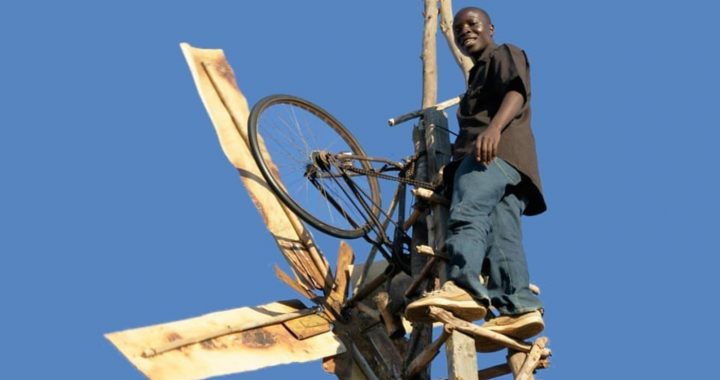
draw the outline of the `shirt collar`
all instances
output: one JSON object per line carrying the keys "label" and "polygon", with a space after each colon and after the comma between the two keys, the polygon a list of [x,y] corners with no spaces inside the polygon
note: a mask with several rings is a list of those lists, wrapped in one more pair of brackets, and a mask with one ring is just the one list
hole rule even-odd
{"label": "shirt collar", "polygon": [[481,70],[481,68],[485,68],[490,60],[491,55],[495,49],[496,51],[497,45],[492,41],[483,51],[471,69],[469,75],[468,82],[469,86],[477,80],[476,77],[478,70]]}
{"label": "shirt collar", "polygon": [[492,53],[497,47],[497,46],[494,42],[490,42],[486,48],[483,51],[477,61],[477,63],[482,63],[480,62],[487,63],[490,59],[490,57]]}

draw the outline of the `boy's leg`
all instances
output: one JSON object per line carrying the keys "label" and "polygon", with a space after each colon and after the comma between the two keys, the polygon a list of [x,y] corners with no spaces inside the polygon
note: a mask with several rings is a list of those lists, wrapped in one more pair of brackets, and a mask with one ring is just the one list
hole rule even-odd
{"label": "boy's leg", "polygon": [[521,176],[511,166],[500,159],[495,159],[488,167],[476,161],[474,157],[467,156],[462,162],[455,173],[453,194],[448,225],[448,232],[446,242],[446,249],[451,258],[448,268],[448,280],[441,289],[410,303],[406,309],[406,317],[412,321],[426,321],[429,307],[436,306],[453,312],[457,317],[471,321],[483,318],[491,300],[486,288],[480,284],[479,278],[487,245],[487,239],[491,224],[491,214],[505,193],[507,187],[518,184]]}
{"label": "boy's leg", "polygon": [[[488,277],[487,288],[493,306],[498,309],[501,315],[485,323],[483,327],[499,333],[523,340],[539,334],[544,328],[544,322],[540,311],[542,304],[538,297],[529,289],[529,277],[526,259],[522,245],[522,235],[520,218],[527,203],[522,196],[510,190],[497,206],[492,215],[492,229],[490,235],[490,246],[488,250],[483,273]],[[481,352],[493,352],[505,348],[493,341],[476,341],[476,351]]]}
{"label": "boy's leg", "polygon": [[486,267],[488,279],[487,288],[493,305],[503,315],[518,315],[543,308],[540,299],[529,289],[529,273],[525,254],[522,245],[521,216],[526,206],[526,202],[523,197],[515,192],[509,192],[498,204],[492,215],[492,241],[487,254]]}
{"label": "boy's leg", "polygon": [[489,306],[490,295],[487,290],[480,282],[480,275],[488,244],[488,236],[492,223],[492,215],[496,207],[505,195],[506,189],[519,183],[521,179],[520,174],[511,166],[501,159],[495,159],[488,167],[478,162],[472,157],[466,157],[458,169],[455,176],[455,182],[448,224],[448,230],[446,242],[446,249],[451,258],[448,268],[448,279],[467,291],[474,297]]}

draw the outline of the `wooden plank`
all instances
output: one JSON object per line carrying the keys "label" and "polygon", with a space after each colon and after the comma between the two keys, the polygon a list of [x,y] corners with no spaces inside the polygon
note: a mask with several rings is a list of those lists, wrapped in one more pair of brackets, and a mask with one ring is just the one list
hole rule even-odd
{"label": "wooden plank", "polygon": [[[222,50],[204,49],[194,48],[183,42],[181,47],[188,64],[198,91],[213,124],[223,151],[228,160],[239,171],[242,181],[268,229],[278,242],[279,248],[295,272],[304,274],[297,281],[310,282],[315,289],[324,289],[329,286],[331,275],[327,262],[317,249],[310,235],[297,217],[278,201],[263,179],[250,153],[247,141],[247,120],[249,113],[247,101],[237,85],[233,70],[227,62]],[[287,242],[298,243],[304,249],[287,249]],[[298,261],[313,264],[302,266],[298,265]],[[298,260],[291,260],[293,256],[298,256]]]}
{"label": "wooden plank", "polygon": [[475,347],[473,338],[457,330],[453,330],[452,334],[448,340],[446,347],[446,353],[449,373],[448,374],[450,380],[464,380],[477,378],[477,372],[478,372]]}
{"label": "wooden plank", "polygon": [[[195,331],[191,334],[175,335],[170,339],[165,342],[161,342],[156,345],[147,348],[143,351],[142,356],[147,358],[162,354],[166,352],[226,335],[255,329],[282,323],[284,324],[303,317],[311,317],[317,313],[317,309],[304,309],[284,314],[279,314],[268,318],[254,321],[242,320],[235,322],[230,322],[224,326],[220,326],[216,329],[209,329],[201,331]],[[328,327],[325,331],[329,331]]]}
{"label": "wooden plank", "polygon": [[280,323],[245,331],[223,335],[215,338],[192,344],[151,357],[144,355],[148,348],[157,347],[173,341],[214,332],[225,333],[228,325],[255,324],[262,323],[280,315],[296,312],[306,308],[302,303],[296,300],[271,303],[255,307],[245,307],[209,314],[194,318],[107,334],[106,338],[112,342],[127,359],[147,377],[158,380],[171,379],[175,380],[204,378],[248,371],[274,365],[315,360],[345,352],[345,346],[331,331],[305,340],[298,340]]}
{"label": "wooden plank", "polygon": [[280,280],[293,289],[302,295],[309,299],[313,299],[314,295],[306,287],[295,281],[288,275],[284,272],[275,264],[274,268],[276,275]]}
{"label": "wooden plank", "polygon": [[336,315],[340,315],[344,304],[347,298],[347,292],[350,281],[350,267],[354,261],[354,254],[350,246],[345,241],[341,241],[340,244],[337,263],[336,274],[331,291],[327,298],[327,305],[332,308]]}

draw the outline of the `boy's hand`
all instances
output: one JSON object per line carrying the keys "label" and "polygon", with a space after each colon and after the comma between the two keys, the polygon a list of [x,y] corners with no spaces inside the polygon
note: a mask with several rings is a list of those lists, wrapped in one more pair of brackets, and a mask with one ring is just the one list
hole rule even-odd
{"label": "boy's hand", "polygon": [[475,143],[475,157],[477,161],[481,162],[487,166],[493,161],[496,155],[499,142],[501,137],[501,133],[500,129],[492,126],[490,126],[477,136]]}

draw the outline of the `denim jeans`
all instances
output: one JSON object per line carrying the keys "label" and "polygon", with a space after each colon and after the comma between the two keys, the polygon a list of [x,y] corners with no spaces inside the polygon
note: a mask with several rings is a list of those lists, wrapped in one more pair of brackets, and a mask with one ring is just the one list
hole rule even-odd
{"label": "denim jeans", "polygon": [[[522,244],[521,216],[528,202],[518,186],[522,178],[518,171],[502,159],[497,158],[488,166],[476,161],[474,156],[466,156],[455,173],[446,244],[447,251],[451,258],[448,268],[448,278],[487,306],[491,304],[503,315],[515,315],[542,308],[542,302],[529,290],[529,277],[525,255]],[[481,273],[488,276],[487,286],[483,285],[480,280]]]}

